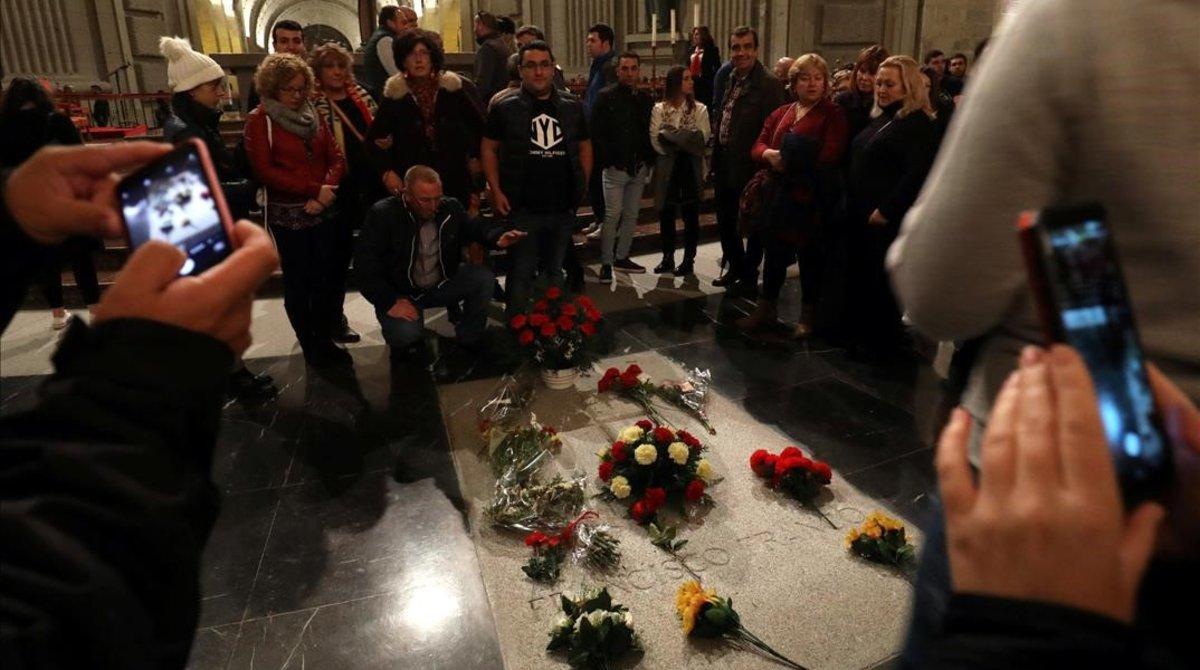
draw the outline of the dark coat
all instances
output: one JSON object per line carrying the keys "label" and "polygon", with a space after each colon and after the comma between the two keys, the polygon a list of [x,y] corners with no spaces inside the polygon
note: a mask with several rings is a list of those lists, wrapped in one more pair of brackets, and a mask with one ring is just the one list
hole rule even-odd
{"label": "dark coat", "polygon": [[[702,103],[707,107],[711,107],[712,103],[716,75],[721,66],[720,53],[718,48],[714,44],[703,49],[700,66],[700,75],[694,79],[694,96],[697,101]],[[690,51],[688,56],[690,64],[691,55]]]}
{"label": "dark coat", "polygon": [[656,155],[649,138],[650,117],[654,102],[649,93],[617,84],[604,88],[598,96],[593,113],[591,131],[596,160],[594,170],[602,170],[611,166],[633,174],[639,166],[653,164]]}
{"label": "dark coat", "polygon": [[583,103],[589,118],[591,118],[594,106],[602,89],[617,82],[616,67],[616,51],[611,50],[605,54],[593,59],[589,67],[589,79]]}
{"label": "dark coat", "polygon": [[[362,295],[378,309],[389,310],[398,298],[409,298],[419,305],[423,292],[412,279],[412,270],[416,257],[420,224],[402,197],[389,197],[376,203],[369,212],[358,238],[354,267]],[[461,203],[452,198],[444,198],[433,219],[439,226],[441,268],[446,279],[452,278],[463,261],[463,247],[472,242],[480,242],[492,248],[504,229],[493,220],[474,219],[468,216]]]}
{"label": "dark coat", "polygon": [[440,74],[439,89],[435,104],[433,140],[428,137],[424,120],[403,74],[395,75],[388,79],[379,111],[367,135],[368,140],[392,136],[392,144],[386,155],[386,162],[378,167],[381,171],[392,170],[402,177],[409,168],[418,164],[433,167],[441,177],[446,195],[465,202],[473,190],[468,161],[478,157],[483,125],[483,119],[475,103],[464,88],[462,77],[449,71]]}
{"label": "dark coat", "polygon": [[497,34],[485,39],[480,45],[475,55],[474,68],[474,81],[478,88],[478,103],[480,107],[484,106],[496,92],[506,87],[509,80],[507,68],[508,58],[512,51],[509,45],[502,37]]}
{"label": "dark coat", "polygon": [[747,89],[737,100],[732,110],[728,144],[721,147],[719,140],[725,102],[734,91],[733,73],[721,101],[713,112],[713,137],[718,139],[714,146],[715,171],[723,186],[740,189],[747,183],[757,168],[750,153],[768,115],[783,104],[783,90],[781,85],[764,67],[761,62],[756,62],[748,75]]}
{"label": "dark coat", "polygon": [[172,98],[172,113],[164,125],[163,134],[166,141],[176,144],[192,139],[199,139],[204,143],[213,162],[222,189],[234,218],[244,218],[253,206],[256,186],[250,181],[232,152],[227,148],[220,134],[219,124],[222,113],[218,110],[211,110],[196,103],[185,93],[177,93]]}
{"label": "dark coat", "polygon": [[21,164],[41,148],[48,145],[73,145],[82,144],[82,139],[77,129],[68,117],[56,111],[47,113],[36,109],[19,111],[7,117],[0,119],[0,167],[11,168]]}
{"label": "dark coat", "polygon": [[834,98],[834,102],[843,109],[848,123],[849,137],[853,140],[871,122],[870,113],[874,105],[874,97],[872,93],[863,93],[854,88],[838,93]]}
{"label": "dark coat", "polygon": [[897,102],[884,109],[853,141],[850,175],[848,186],[849,208],[852,221],[857,223],[864,222],[876,208],[887,219],[891,227],[897,227],[917,197],[929,171],[936,153],[939,135],[936,123],[921,111],[915,111],[902,118],[895,114],[901,105]]}

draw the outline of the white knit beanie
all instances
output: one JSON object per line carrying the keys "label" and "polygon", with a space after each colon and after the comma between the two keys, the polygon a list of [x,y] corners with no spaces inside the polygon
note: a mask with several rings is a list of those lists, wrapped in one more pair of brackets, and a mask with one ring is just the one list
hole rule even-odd
{"label": "white knit beanie", "polygon": [[167,60],[168,82],[172,92],[182,92],[191,90],[207,82],[226,77],[224,70],[210,57],[193,50],[186,38],[163,36],[159,42],[160,51]]}

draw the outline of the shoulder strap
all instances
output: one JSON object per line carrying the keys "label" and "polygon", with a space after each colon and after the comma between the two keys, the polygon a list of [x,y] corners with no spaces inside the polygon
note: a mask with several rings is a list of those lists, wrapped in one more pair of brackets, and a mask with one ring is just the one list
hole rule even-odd
{"label": "shoulder strap", "polygon": [[330,107],[339,118],[344,129],[348,128],[350,131],[360,143],[364,143],[366,138],[362,135],[347,116],[343,110],[337,105],[335,101],[330,100],[329,103]]}
{"label": "shoulder strap", "polygon": [[268,145],[270,149],[273,149],[273,128],[272,121],[270,115],[263,112],[266,120],[267,133]]}

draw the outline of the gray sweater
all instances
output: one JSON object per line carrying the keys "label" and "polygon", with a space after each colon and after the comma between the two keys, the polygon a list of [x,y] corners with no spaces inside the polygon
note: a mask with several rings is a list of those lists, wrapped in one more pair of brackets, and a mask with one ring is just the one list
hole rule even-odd
{"label": "gray sweater", "polygon": [[999,385],[1015,366],[1021,345],[1041,341],[1015,231],[1018,212],[1060,202],[1099,201],[1107,209],[1147,355],[1193,398],[1200,397],[1200,0],[1041,0],[1022,4],[994,40],[971,79],[933,169],[887,258],[893,286],[910,319],[921,332],[943,341],[987,337],[970,375],[964,405],[977,419],[986,418]]}

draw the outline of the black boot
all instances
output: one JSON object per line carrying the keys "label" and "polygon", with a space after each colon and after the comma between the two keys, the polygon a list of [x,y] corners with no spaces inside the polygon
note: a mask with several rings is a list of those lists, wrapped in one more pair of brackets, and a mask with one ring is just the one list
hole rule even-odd
{"label": "black boot", "polygon": [[673,270],[673,274],[676,276],[690,276],[694,274],[694,261],[690,258],[685,258],[683,262]]}
{"label": "black boot", "polygon": [[361,336],[349,326],[347,319],[343,313],[334,328],[332,338],[336,342],[344,344],[355,343],[361,341]]}
{"label": "black boot", "polygon": [[668,255],[664,255],[661,262],[652,270],[656,274],[666,274],[674,272],[675,266],[673,256]]}
{"label": "black boot", "polygon": [[256,402],[272,398],[278,391],[271,382],[264,384],[244,366],[230,374],[227,390],[229,396],[243,402]]}

